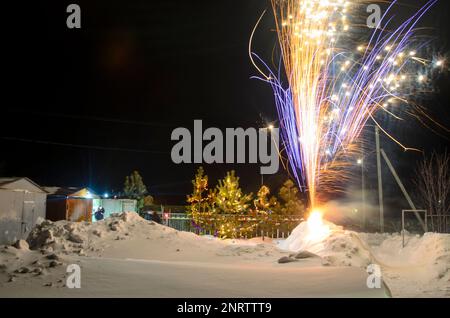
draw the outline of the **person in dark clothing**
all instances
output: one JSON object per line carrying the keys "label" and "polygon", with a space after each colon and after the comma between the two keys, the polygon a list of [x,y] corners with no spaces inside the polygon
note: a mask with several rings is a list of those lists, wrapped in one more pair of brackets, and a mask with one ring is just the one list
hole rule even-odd
{"label": "person in dark clothing", "polygon": [[151,220],[157,223],[161,224],[161,219],[156,211],[153,211],[151,216]]}
{"label": "person in dark clothing", "polygon": [[104,215],[105,211],[103,207],[99,207],[95,213],[94,215],[97,222],[98,221],[99,221],[104,219]]}

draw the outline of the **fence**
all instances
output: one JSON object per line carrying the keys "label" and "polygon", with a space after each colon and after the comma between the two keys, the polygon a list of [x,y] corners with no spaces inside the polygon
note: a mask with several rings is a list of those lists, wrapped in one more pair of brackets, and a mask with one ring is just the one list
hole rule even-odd
{"label": "fence", "polygon": [[[253,221],[254,229],[242,236],[243,238],[266,237],[277,239],[282,238],[287,238],[295,227],[303,220],[301,217],[295,216],[283,216],[278,218],[275,223],[271,218],[271,222],[267,222],[269,218],[258,224],[256,219],[249,216],[239,216],[241,222],[245,222],[250,225]],[[166,214],[158,212],[162,222],[165,225],[180,231],[192,232],[201,235],[217,235],[215,229],[203,229],[200,227],[195,225],[192,219],[186,213],[174,213]],[[231,215],[225,215],[222,217],[227,217],[231,218],[236,217]],[[266,225],[268,224],[274,224],[272,225]]]}
{"label": "fence", "polygon": [[433,232],[444,233],[450,233],[450,215],[442,214],[436,214],[432,215],[428,215],[428,230]]}
{"label": "fence", "polygon": [[[430,214],[425,210],[402,210],[402,225],[401,229],[402,231],[406,229],[407,231],[412,233],[423,234],[423,229],[419,221],[413,216],[411,212],[423,213],[424,217],[423,220],[426,228],[426,232],[443,233],[450,233],[450,216],[445,214]],[[410,215],[409,220],[405,219],[406,216],[405,211]]]}
{"label": "fence", "polygon": [[[284,216],[280,221],[273,226],[268,226],[264,224],[256,225],[254,231],[246,236],[247,238],[258,237],[285,238],[289,236],[292,231],[303,219],[297,216]],[[185,213],[168,213],[166,219],[162,212],[157,212],[163,224],[180,231],[192,232],[201,235],[215,235],[214,230],[204,230],[194,225],[191,218]],[[433,215],[427,214],[428,231],[442,233],[450,233],[450,215]],[[423,234],[423,231],[415,216],[404,220],[405,227],[409,232]],[[386,219],[385,230],[389,232],[402,232],[402,227],[401,220],[392,220]],[[375,232],[379,230],[379,225],[378,221],[374,221],[371,227],[369,224],[369,220],[367,220],[367,228],[364,230],[361,228],[353,228],[353,230],[359,231],[367,231],[372,232],[368,229],[372,229]],[[347,228],[352,229],[351,223],[345,224],[339,223]],[[147,219],[151,219],[150,216],[146,216]],[[247,223],[252,221],[247,219]]]}
{"label": "fence", "polygon": [[193,232],[192,219],[189,217],[184,213],[171,213],[170,212],[169,217],[164,218],[161,214],[162,223],[166,225],[180,231]]}

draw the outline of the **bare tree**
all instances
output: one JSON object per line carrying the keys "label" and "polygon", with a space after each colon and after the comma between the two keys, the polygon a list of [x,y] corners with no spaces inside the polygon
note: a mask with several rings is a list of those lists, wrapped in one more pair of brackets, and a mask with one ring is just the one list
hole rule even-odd
{"label": "bare tree", "polygon": [[417,188],[417,196],[422,208],[426,209],[431,218],[431,226],[433,231],[442,232],[448,232],[449,228],[448,223],[450,219],[450,156],[447,150],[444,154],[440,154],[433,152],[431,156],[424,159],[417,167],[414,182]]}

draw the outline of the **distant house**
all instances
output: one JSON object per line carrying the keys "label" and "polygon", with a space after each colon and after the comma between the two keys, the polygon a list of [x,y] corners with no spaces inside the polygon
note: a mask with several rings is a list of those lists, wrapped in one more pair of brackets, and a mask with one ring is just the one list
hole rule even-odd
{"label": "distant house", "polygon": [[0,244],[10,244],[19,239],[25,239],[31,230],[40,219],[45,219],[46,207],[46,191],[28,178],[0,178]]}
{"label": "distant house", "polygon": [[79,188],[71,187],[67,188],[53,187],[43,187],[48,192],[47,201],[46,218],[52,221],[56,221],[63,220],[79,222],[84,221],[91,222],[92,220],[94,201],[101,199],[93,191],[88,188]]}
{"label": "distant house", "polygon": [[[94,204],[93,209],[94,213],[101,205],[105,211],[104,218],[110,217],[112,213],[131,212],[136,212],[137,202],[136,200],[128,199],[101,199],[99,200],[94,200]],[[95,215],[92,216],[92,221],[95,222]]]}

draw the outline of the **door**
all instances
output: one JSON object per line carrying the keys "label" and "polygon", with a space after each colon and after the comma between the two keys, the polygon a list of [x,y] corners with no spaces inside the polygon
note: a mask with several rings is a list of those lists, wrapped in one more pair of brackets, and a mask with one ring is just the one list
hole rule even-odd
{"label": "door", "polygon": [[74,222],[92,222],[92,199],[76,198],[69,198],[67,201],[67,220]]}
{"label": "door", "polygon": [[35,216],[35,210],[36,208],[35,201],[24,201],[23,204],[22,216],[21,229],[21,238],[26,239],[32,228],[34,224]]}

